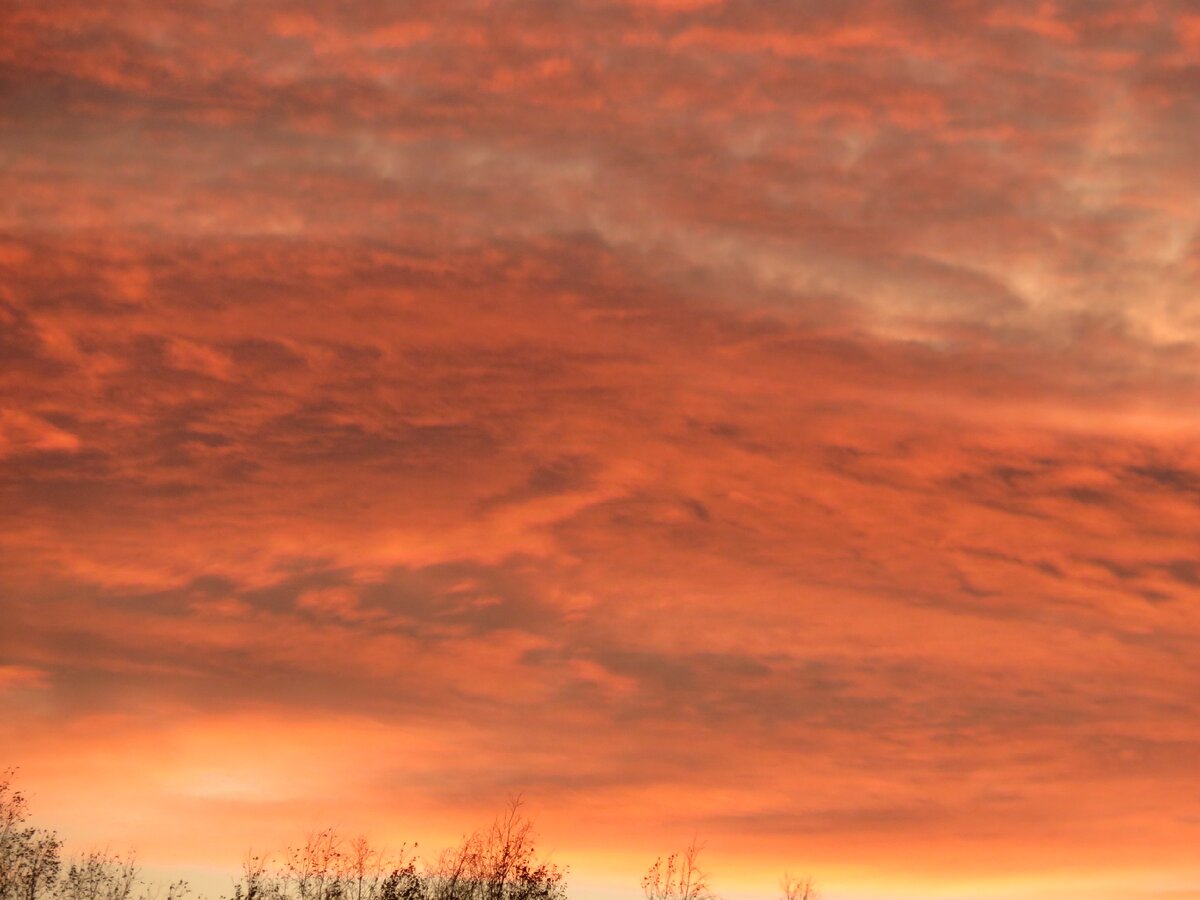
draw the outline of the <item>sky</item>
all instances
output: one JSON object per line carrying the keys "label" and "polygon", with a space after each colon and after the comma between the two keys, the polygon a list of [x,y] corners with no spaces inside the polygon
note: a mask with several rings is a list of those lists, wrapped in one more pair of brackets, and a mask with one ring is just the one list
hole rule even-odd
{"label": "sky", "polygon": [[726,898],[770,898],[782,871],[811,873],[829,899],[1200,898],[1200,166],[1200,5],[1181,2],[459,0],[8,0],[0,6],[0,766],[15,765],[36,817],[76,845],[134,846],[149,869],[227,881],[248,848],[278,847],[328,823],[389,843],[448,843],[521,794],[578,900],[633,898],[652,858],[700,837],[714,885]]}

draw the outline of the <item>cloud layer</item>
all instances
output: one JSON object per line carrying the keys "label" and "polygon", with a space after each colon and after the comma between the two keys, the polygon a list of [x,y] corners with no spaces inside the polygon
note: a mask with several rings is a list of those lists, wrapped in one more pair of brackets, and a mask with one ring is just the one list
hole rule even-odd
{"label": "cloud layer", "polygon": [[1200,11],[1184,3],[802,2],[355,3],[11,1],[0,16],[0,712],[0,741],[50,815],[82,839],[127,838],[164,863],[225,866],[252,840],[338,819],[399,837],[457,833],[516,790],[531,798],[550,842],[600,880],[638,872],[646,849],[707,836],[719,880],[769,892],[777,869],[809,867],[835,897],[1077,893],[1101,884],[1146,898],[1198,888],[1200,625],[1200,215],[1198,207]]}

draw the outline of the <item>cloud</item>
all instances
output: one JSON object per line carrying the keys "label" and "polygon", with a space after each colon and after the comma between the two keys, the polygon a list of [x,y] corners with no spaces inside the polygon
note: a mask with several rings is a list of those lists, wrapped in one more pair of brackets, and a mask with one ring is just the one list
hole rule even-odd
{"label": "cloud", "polygon": [[127,836],[167,861],[185,844],[164,822],[214,822],[194,844],[197,863],[235,863],[257,824],[277,835],[324,814],[401,832],[387,810],[409,809],[452,837],[510,791],[528,790],[555,845],[635,879],[643,851],[703,831],[727,872],[775,871],[801,848],[832,894],[882,895],[880,881],[958,893],[1022,870],[1031,896],[1090,868],[1117,884],[1135,871],[1189,885],[1197,826],[1194,644],[1198,278],[1193,70],[1194,18],[1142,3],[512,3],[501,18],[483,4],[79,3],[10,3],[2,13],[0,154],[0,605],[6,742],[66,827],[83,835],[126,780],[147,826]]}

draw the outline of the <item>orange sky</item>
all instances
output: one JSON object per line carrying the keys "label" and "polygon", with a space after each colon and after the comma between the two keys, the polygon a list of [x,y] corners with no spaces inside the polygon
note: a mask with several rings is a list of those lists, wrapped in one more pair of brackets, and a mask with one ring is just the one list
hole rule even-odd
{"label": "orange sky", "polygon": [[812,872],[831,900],[1015,897],[1181,900],[1200,896],[1200,112],[1200,6],[1183,2],[606,0],[493,2],[344,0],[5,0],[0,12],[0,767],[15,763],[38,816],[77,844],[135,845],[151,868],[225,876],[249,845],[282,844],[326,822],[431,846],[483,821],[520,790],[579,899],[632,897],[653,855],[702,836],[716,886],[734,897],[769,897],[782,870]]}

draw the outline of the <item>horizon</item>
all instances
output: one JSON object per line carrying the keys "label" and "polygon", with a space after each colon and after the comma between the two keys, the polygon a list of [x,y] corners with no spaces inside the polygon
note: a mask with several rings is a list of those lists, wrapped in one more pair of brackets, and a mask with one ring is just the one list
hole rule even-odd
{"label": "horizon", "polygon": [[16,766],[36,817],[77,846],[134,847],[155,874],[191,871],[211,886],[257,840],[276,848],[332,823],[391,846],[410,837],[447,847],[517,794],[527,798],[543,847],[573,866],[572,900],[632,898],[651,859],[700,838],[721,897],[769,900],[783,871],[811,875],[825,900],[1200,899],[1200,117],[1200,7],[1140,0],[9,0],[0,4],[0,771]]}
{"label": "horizon", "polygon": [[[172,882],[184,879],[196,900],[229,900],[243,880],[243,864],[250,855],[263,860],[270,872],[282,866],[290,850],[303,846],[306,840],[323,829],[330,831],[343,849],[352,838],[365,837],[381,855],[380,866],[390,859],[402,861],[406,854],[417,863],[418,871],[435,872],[440,851],[460,843],[487,823],[480,821],[456,834],[444,834],[432,848],[419,834],[407,832],[391,844],[380,844],[374,836],[357,829],[328,823],[298,831],[282,840],[251,843],[238,854],[236,864],[227,853],[224,865],[206,866],[161,860],[147,865],[136,847],[107,841],[73,841],[71,832],[61,833],[35,813],[29,823],[65,837],[61,858],[65,869],[86,853],[99,850],[112,859],[135,859],[144,896],[153,900]],[[1088,896],[1097,900],[1140,898],[1162,900],[1194,900],[1200,893],[1168,882],[1150,887],[1144,875],[1130,878],[1120,885],[1109,874],[1073,872],[1068,865],[1058,876],[1062,887],[1045,887],[1044,880],[1011,876],[924,888],[914,891],[885,887],[829,894],[807,873],[817,891],[816,900],[1006,900],[1067,900],[1078,896],[1082,885],[1087,885]],[[534,829],[535,857],[558,866],[566,874],[566,889],[569,900],[647,900],[637,883],[653,861],[684,851],[687,839],[658,851],[626,855],[624,872],[614,874],[611,859],[586,862],[579,870],[559,851],[542,843],[537,817],[526,797],[509,797],[508,804],[517,800]],[[763,865],[747,875],[745,861],[733,865],[739,871],[730,886],[720,877],[724,866],[727,873],[731,860],[711,851],[706,841],[694,837],[689,840],[700,850],[700,866],[713,900],[780,900],[783,879],[798,872],[782,868],[773,879],[762,871]],[[887,881],[895,873],[867,877],[864,881]],[[1042,880],[1042,888],[1029,888]]]}

